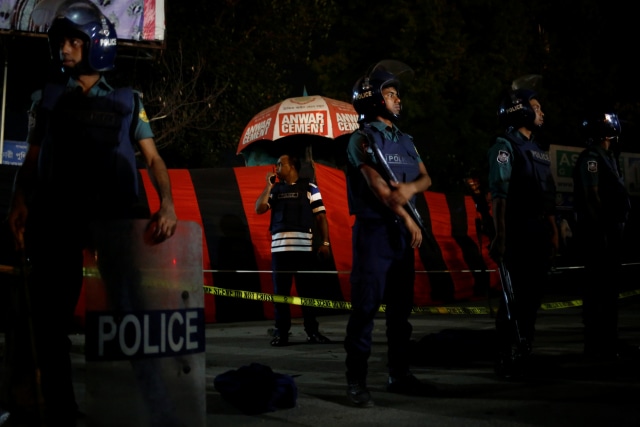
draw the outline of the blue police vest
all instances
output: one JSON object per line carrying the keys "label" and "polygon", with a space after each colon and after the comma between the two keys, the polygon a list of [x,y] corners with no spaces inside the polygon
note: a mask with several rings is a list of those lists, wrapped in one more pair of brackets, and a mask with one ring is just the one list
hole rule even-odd
{"label": "blue police vest", "polygon": [[300,178],[295,185],[291,185],[280,182],[273,186],[272,191],[270,233],[274,234],[279,232],[290,231],[311,232],[313,224],[313,214],[310,202],[307,195],[309,184],[309,180]]}
{"label": "blue police vest", "polygon": [[515,223],[524,218],[541,219],[546,216],[554,214],[555,206],[555,185],[551,171],[549,153],[532,140],[526,140],[507,133],[505,137],[511,142],[514,159],[513,160],[518,166],[512,168],[507,200],[506,215],[514,217]]}
{"label": "blue police vest", "polygon": [[134,94],[132,88],[119,88],[102,97],[88,97],[79,92],[74,91],[68,92],[64,85],[45,85],[40,106],[45,114],[47,131],[41,146],[38,168],[44,196],[61,199],[67,203],[82,204],[88,203],[113,210],[114,208],[130,206],[138,200],[138,180],[134,146],[131,140],[130,129],[132,118]]}
{"label": "blue police vest", "polygon": [[[362,128],[368,138],[374,138],[388,164],[398,180],[402,182],[412,182],[420,175],[418,156],[412,138],[405,134],[400,134],[397,142],[385,139],[383,133],[366,123]],[[347,173],[347,182],[349,209],[351,214],[360,218],[377,219],[387,219],[394,218],[395,214],[381,202],[377,198],[369,188],[361,172],[350,164]],[[388,178],[383,169],[373,158],[373,154],[370,152],[371,164],[384,178]],[[411,201],[415,201],[415,195]]]}

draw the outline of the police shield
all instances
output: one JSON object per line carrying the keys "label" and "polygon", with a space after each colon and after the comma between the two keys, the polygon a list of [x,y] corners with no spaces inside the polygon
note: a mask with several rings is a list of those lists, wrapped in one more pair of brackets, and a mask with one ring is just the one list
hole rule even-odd
{"label": "police shield", "polygon": [[92,246],[85,257],[86,319],[85,352],[86,362],[86,397],[87,426],[204,426],[206,414],[204,308],[204,292],[202,280],[202,232],[198,224],[190,222],[179,222],[174,236],[159,244],[150,244],[144,240],[148,220],[124,220],[96,223],[92,228]]}

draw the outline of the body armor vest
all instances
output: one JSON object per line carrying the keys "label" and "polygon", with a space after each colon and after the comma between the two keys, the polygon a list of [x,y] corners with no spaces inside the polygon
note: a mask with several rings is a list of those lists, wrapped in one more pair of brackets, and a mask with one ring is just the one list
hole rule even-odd
{"label": "body armor vest", "polygon": [[42,142],[38,166],[42,192],[47,197],[66,197],[63,202],[82,205],[89,204],[96,208],[112,210],[117,207],[131,206],[138,199],[138,180],[134,146],[131,140],[130,132],[132,113],[133,92],[131,88],[116,89],[105,96],[95,97],[88,97],[77,91],[68,92],[63,85],[47,85],[43,92],[43,97],[40,105],[46,121],[46,135]]}
{"label": "body armor vest", "polygon": [[310,202],[307,195],[310,180],[301,178],[295,184],[291,185],[284,183],[277,183],[272,189],[272,204],[270,230],[271,234],[287,231],[295,231],[311,233],[313,224],[313,214]]}
{"label": "body armor vest", "polygon": [[[603,156],[601,152],[592,146],[581,153],[579,158],[575,164],[582,165],[582,159],[588,155],[594,156],[598,159],[597,163],[598,173],[598,194],[600,198],[602,210],[602,220],[605,222],[624,223],[628,218],[631,208],[629,195],[626,188],[616,160],[613,156]],[[574,188],[574,199],[575,209],[578,215],[579,219],[586,214],[587,209],[581,173],[577,168],[574,172],[577,182],[576,188]]]}
{"label": "body armor vest", "polygon": [[511,143],[514,158],[513,163],[519,165],[512,168],[508,192],[506,214],[511,215],[516,215],[515,221],[525,218],[542,218],[549,215],[553,215],[555,210],[555,186],[551,171],[549,153],[532,140],[519,139],[507,133],[505,136]]}
{"label": "body armor vest", "polygon": [[[405,183],[414,181],[420,174],[418,155],[413,144],[411,137],[405,134],[399,134],[398,141],[394,142],[386,139],[381,131],[380,131],[366,123],[362,128],[369,139],[374,138],[388,164],[398,180]],[[368,186],[366,181],[359,170],[349,164],[347,175],[348,200],[350,213],[360,218],[379,219],[393,219],[396,215],[378,199]],[[366,153],[371,157],[369,164],[375,168],[383,178],[388,179],[384,170],[375,159],[371,149],[367,149]],[[411,201],[415,201],[415,195]]]}

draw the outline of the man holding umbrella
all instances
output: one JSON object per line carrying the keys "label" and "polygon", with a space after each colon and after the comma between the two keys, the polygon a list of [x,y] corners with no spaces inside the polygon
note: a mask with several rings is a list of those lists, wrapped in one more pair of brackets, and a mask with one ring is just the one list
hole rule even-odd
{"label": "man holding umbrella", "polygon": [[[270,231],[272,236],[271,248],[274,291],[277,296],[289,296],[295,278],[296,287],[300,296],[312,296],[312,288],[315,282],[311,280],[310,273],[314,266],[313,239],[314,222],[323,242],[318,246],[317,255],[322,259],[328,259],[330,255],[329,233],[324,204],[318,187],[308,179],[298,176],[302,164],[297,156],[285,154],[278,158],[276,165],[276,172],[268,172],[266,176],[266,186],[256,201],[255,210],[258,215],[271,211]],[[289,303],[275,303],[275,330],[270,345],[277,347],[289,345],[289,333],[291,326],[291,315]],[[319,332],[319,324],[316,317],[317,308],[303,305],[302,310],[305,331],[309,343],[328,343],[331,341]]]}

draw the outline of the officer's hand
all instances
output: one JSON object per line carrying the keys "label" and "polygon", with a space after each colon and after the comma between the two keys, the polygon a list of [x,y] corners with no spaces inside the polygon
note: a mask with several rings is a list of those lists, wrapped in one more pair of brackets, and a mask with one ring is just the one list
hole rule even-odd
{"label": "officer's hand", "polygon": [[161,243],[162,242],[173,236],[177,227],[177,217],[173,208],[169,208],[161,207],[161,209],[153,215],[147,227],[145,235],[145,239],[148,243],[153,244]]}
{"label": "officer's hand", "polygon": [[394,205],[405,206],[414,194],[411,186],[405,183],[401,183],[393,181],[390,181],[389,184],[394,191],[392,191],[388,198],[389,205]]}
{"label": "officer's hand", "polygon": [[410,234],[412,239],[411,244],[412,248],[420,247],[423,238],[421,229],[408,215],[405,219],[405,224]]}

